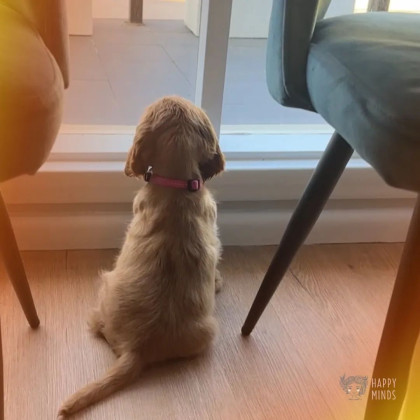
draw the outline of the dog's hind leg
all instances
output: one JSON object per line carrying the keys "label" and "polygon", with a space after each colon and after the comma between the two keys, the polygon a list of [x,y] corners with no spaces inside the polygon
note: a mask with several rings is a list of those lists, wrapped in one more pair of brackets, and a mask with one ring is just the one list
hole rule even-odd
{"label": "dog's hind leg", "polygon": [[192,357],[200,354],[207,349],[217,333],[218,329],[218,325],[215,318],[210,316],[192,324],[189,330],[185,330],[185,334],[184,339],[179,341],[179,342],[175,351],[179,354],[173,354],[173,358],[179,358]]}
{"label": "dog's hind leg", "polygon": [[105,338],[104,332],[105,324],[104,319],[106,319],[103,313],[104,307],[104,301],[108,291],[108,285],[109,277],[111,273],[105,271],[99,274],[102,281],[99,291],[98,295],[98,305],[91,313],[88,320],[88,325],[92,333],[96,336],[103,338]]}
{"label": "dog's hind leg", "polygon": [[223,278],[220,273],[218,269],[216,269],[215,282],[215,292],[218,293],[219,293],[222,287],[224,280],[223,282]]}
{"label": "dog's hind leg", "polygon": [[118,345],[118,341],[112,338],[112,334],[106,331],[105,324],[102,319],[102,315],[100,310],[96,309],[92,311],[92,312],[90,317],[88,321],[88,325],[93,335],[104,340],[108,343],[115,355],[119,357],[122,353],[121,345]]}
{"label": "dog's hind leg", "polygon": [[94,335],[103,338],[105,338],[103,331],[104,329],[104,323],[100,312],[98,309],[94,309],[91,314],[88,320],[88,324],[89,328]]}

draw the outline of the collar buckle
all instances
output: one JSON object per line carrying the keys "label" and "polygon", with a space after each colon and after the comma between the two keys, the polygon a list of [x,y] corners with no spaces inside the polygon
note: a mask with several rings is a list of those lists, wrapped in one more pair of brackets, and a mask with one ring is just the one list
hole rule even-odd
{"label": "collar buckle", "polygon": [[200,180],[198,179],[191,179],[187,181],[187,187],[188,191],[192,192],[196,192],[200,189],[201,185]]}
{"label": "collar buckle", "polygon": [[152,166],[149,166],[145,174],[144,175],[144,180],[147,182],[149,182],[151,178],[152,174],[153,176]]}

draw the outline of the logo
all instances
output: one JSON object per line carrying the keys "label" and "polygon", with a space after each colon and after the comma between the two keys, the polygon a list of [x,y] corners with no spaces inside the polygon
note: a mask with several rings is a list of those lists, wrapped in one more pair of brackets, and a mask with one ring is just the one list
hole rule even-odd
{"label": "logo", "polygon": [[397,378],[385,377],[387,378],[372,378],[371,383],[370,396],[372,400],[396,400],[397,396],[396,395],[396,384]]}
{"label": "logo", "polygon": [[349,376],[346,378],[345,374],[340,377],[340,385],[349,397],[349,400],[360,400],[363,394],[365,394],[367,386],[367,380],[368,380],[367,376]]}
{"label": "logo", "polygon": [[[396,386],[397,378],[376,378],[372,377],[370,385],[370,400],[396,400]],[[368,376],[350,376],[346,377],[345,374],[340,377],[340,386],[345,391],[348,396],[348,399],[353,400],[360,400],[362,396],[366,393],[368,382]]]}

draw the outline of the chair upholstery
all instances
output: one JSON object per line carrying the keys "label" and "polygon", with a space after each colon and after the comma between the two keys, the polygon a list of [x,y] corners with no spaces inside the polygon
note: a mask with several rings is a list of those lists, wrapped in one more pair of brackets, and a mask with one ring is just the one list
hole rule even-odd
{"label": "chair upholstery", "polygon": [[[420,14],[371,13],[351,15],[319,20],[320,14],[314,13],[316,1],[305,9],[298,10],[299,2],[274,0],[267,54],[267,80],[270,91],[274,98],[283,104],[313,110],[322,115],[359,154],[374,167],[387,183],[393,186],[420,192],[420,120],[418,116],[420,107]],[[283,24],[283,17],[279,10],[288,10],[289,16],[297,15],[295,19],[289,19],[287,25],[294,28],[291,32]],[[281,51],[274,49],[291,37],[295,40],[287,50],[284,46]],[[308,24],[308,17],[299,21],[299,14],[309,15],[312,20]],[[305,55],[298,61],[292,54],[302,55],[302,48]],[[311,28],[309,43],[305,28]],[[306,35],[299,37],[295,32],[303,31]],[[296,69],[300,64],[301,72]]]}
{"label": "chair upholstery", "polygon": [[66,7],[65,0],[44,0],[40,1],[26,0],[0,0],[0,2],[17,11],[29,21],[30,21],[40,34],[45,44],[54,57],[62,73],[65,88],[69,87],[69,56],[68,33],[66,13]]}
{"label": "chair upholstery", "polygon": [[286,106],[314,110],[308,96],[306,78],[306,65],[309,46],[316,22],[324,17],[331,0],[285,0],[273,0],[269,35],[267,47],[266,64],[267,84],[270,92],[274,99]]}
{"label": "chair upholstery", "polygon": [[396,187],[420,191],[420,14],[377,13],[359,14],[327,19],[317,25],[311,43],[307,67],[307,79],[310,98],[315,110],[320,114],[348,141],[357,152],[377,170],[387,183]]}
{"label": "chair upholstery", "polygon": [[25,173],[34,174],[46,159],[54,142],[61,122],[64,84],[68,85],[68,50],[63,1],[50,1],[36,2],[20,0],[0,0],[0,171],[0,182]]}

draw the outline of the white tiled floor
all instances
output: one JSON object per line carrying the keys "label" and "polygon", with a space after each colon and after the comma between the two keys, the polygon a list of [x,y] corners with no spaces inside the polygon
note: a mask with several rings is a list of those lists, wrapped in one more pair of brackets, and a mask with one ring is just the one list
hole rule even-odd
{"label": "white tiled floor", "polygon": [[[130,25],[119,19],[96,19],[94,23],[94,35],[90,37],[71,37],[70,43],[71,55],[71,85],[66,94],[64,124],[84,124],[135,125],[144,108],[152,101],[166,94],[178,94],[190,99],[194,98],[195,81],[197,65],[198,39],[187,29],[182,21],[174,20],[149,20],[142,26]],[[271,98],[265,85],[265,55],[266,39],[230,39],[229,46],[222,124],[310,124],[323,123],[322,119],[314,113],[282,107]]]}

